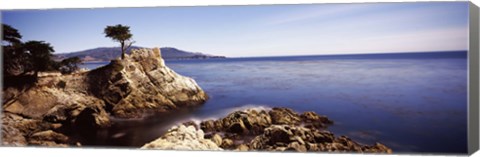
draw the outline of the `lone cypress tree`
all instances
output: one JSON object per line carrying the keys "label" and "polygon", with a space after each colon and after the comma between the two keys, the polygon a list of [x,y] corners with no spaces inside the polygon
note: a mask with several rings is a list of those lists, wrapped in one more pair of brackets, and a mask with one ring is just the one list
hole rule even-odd
{"label": "lone cypress tree", "polygon": [[121,58],[124,59],[125,57],[125,51],[133,44],[133,40],[132,42],[131,39],[133,35],[130,33],[129,26],[124,26],[120,24],[113,26],[107,26],[104,30],[105,37],[108,37],[113,39],[114,41],[119,42],[120,42],[121,45],[121,49],[122,53]]}

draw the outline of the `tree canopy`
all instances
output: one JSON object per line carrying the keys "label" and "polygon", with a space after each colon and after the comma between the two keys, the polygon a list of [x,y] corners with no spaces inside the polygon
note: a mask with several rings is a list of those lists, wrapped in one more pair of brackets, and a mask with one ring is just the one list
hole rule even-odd
{"label": "tree canopy", "polygon": [[60,66],[59,69],[61,73],[66,74],[71,73],[78,70],[79,69],[78,64],[79,64],[83,61],[78,57],[73,57],[65,59],[60,62]]}
{"label": "tree canopy", "polygon": [[53,56],[54,48],[48,43],[44,41],[28,41],[24,43],[21,40],[22,37],[18,30],[6,24],[2,24],[3,30],[2,46],[3,52],[3,59],[4,75],[9,76],[22,76],[31,75],[27,73],[35,72],[34,73],[33,77],[37,77],[38,72],[45,71],[60,71],[63,73],[70,73],[79,69],[77,65],[82,61],[77,57],[64,59],[63,61],[57,62],[53,60]]}
{"label": "tree canopy", "polygon": [[22,73],[26,72],[26,63],[28,60],[28,54],[24,51],[23,47],[23,43],[21,41],[22,36],[21,35],[18,30],[8,25],[4,24],[2,24],[3,36],[2,41],[3,57],[3,61],[4,75],[10,76],[13,75],[18,75]]}
{"label": "tree canopy", "polygon": [[22,37],[18,30],[14,28],[9,25],[5,24],[2,24],[3,36],[2,40],[9,43],[10,45],[17,44],[21,43],[21,39]]}
{"label": "tree canopy", "polygon": [[43,41],[29,41],[24,44],[25,51],[26,50],[29,55],[30,59],[30,64],[29,68],[36,73],[40,71],[46,71],[55,70],[56,65],[55,61],[52,60],[54,50],[52,46],[50,44]]}
{"label": "tree canopy", "polygon": [[126,58],[125,57],[125,51],[132,45],[133,41],[131,41],[132,36],[133,36],[130,32],[130,27],[119,24],[118,25],[112,26],[107,26],[104,30],[105,37],[108,37],[117,42],[120,42],[122,51],[122,59]]}

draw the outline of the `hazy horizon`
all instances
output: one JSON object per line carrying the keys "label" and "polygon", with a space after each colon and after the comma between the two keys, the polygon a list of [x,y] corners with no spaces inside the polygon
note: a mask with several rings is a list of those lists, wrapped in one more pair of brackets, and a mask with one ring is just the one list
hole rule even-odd
{"label": "hazy horizon", "polygon": [[374,3],[328,4],[269,5],[235,6],[162,7],[128,8],[63,9],[41,10],[16,10],[2,11],[2,23],[8,24],[19,30],[23,37],[23,41],[32,40],[43,40],[52,44],[57,53],[75,52],[100,47],[117,47],[118,43],[114,42],[102,34],[104,28],[108,25],[122,24],[130,26],[136,44],[145,47],[172,47],[182,50],[231,57],[277,56],[340,54],[352,54],[404,52],[468,51],[468,2],[416,2],[414,3]]}
{"label": "hazy horizon", "polygon": [[[374,52],[354,53],[341,53],[331,54],[327,53],[317,54],[303,54],[299,53],[283,55],[267,55],[247,56],[226,56],[224,57],[233,58],[245,58],[266,57],[283,57],[308,56],[312,56],[327,55],[325,56],[334,55],[359,55],[380,54],[389,54],[410,53],[434,53],[441,52],[439,53],[446,52],[458,52],[469,51],[467,50],[442,50],[438,51],[412,51],[398,52],[394,51],[386,52]],[[183,51],[195,53],[200,53],[210,55],[218,56],[217,54],[213,54],[206,52],[201,52],[185,50],[181,48],[166,46],[159,47],[157,46],[156,48],[174,48]],[[93,49],[100,48],[121,48],[118,46],[107,46],[105,47],[99,47],[86,49],[77,51],[70,52],[54,53],[57,54],[64,54],[80,52]],[[132,45],[132,47],[150,48],[154,48],[156,47],[148,47],[144,46]]]}

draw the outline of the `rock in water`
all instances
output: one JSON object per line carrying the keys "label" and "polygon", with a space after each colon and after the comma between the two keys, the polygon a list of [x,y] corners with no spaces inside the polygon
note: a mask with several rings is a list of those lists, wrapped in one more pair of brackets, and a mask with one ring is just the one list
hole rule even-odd
{"label": "rock in water", "polygon": [[204,138],[204,133],[202,130],[198,130],[193,126],[188,126],[180,125],[179,127],[175,126],[171,129],[164,135],[156,140],[142,146],[142,149],[153,149],[174,150],[223,150],[216,144],[210,140]]}
{"label": "rock in water", "polygon": [[299,115],[291,110],[292,109],[284,108],[273,108],[269,113],[272,119],[272,123],[277,124],[287,124],[292,125],[300,123],[301,120]]}
{"label": "rock in water", "polygon": [[[69,130],[84,130],[93,131],[97,128],[108,127],[110,123],[109,115],[124,118],[142,117],[147,112],[164,112],[183,107],[202,105],[208,98],[207,94],[201,89],[193,79],[179,75],[165,65],[164,61],[161,57],[159,48],[147,49],[132,50],[131,55],[127,55],[125,59],[112,60],[110,64],[93,70],[67,75],[41,77],[26,90],[9,87],[3,90],[3,95],[9,98],[2,106],[2,143],[8,145],[23,145],[28,144],[29,136],[38,132],[52,130],[64,126],[70,126],[74,128],[63,127],[62,131]],[[39,144],[38,140],[29,140]],[[54,142],[64,142],[62,139]]]}
{"label": "rock in water", "polygon": [[377,143],[374,145],[364,145],[356,142],[345,136],[335,137],[333,133],[325,130],[328,126],[333,124],[333,121],[329,119],[325,116],[319,115],[314,112],[307,112],[299,114],[288,108],[275,107],[270,110],[258,110],[249,109],[241,111],[235,111],[222,118],[215,120],[208,120],[200,122],[200,128],[204,130],[211,135],[207,138],[210,138],[221,148],[228,150],[246,151],[250,150],[259,151],[288,151],[309,152],[313,151],[330,152],[348,152],[371,153],[392,153],[392,150],[383,144]]}
{"label": "rock in water", "polygon": [[165,65],[164,60],[161,58],[160,51],[157,47],[156,49],[144,49],[132,50],[131,54],[127,56],[124,60],[115,60],[105,67],[94,70],[89,73],[88,78],[92,81],[89,81],[90,89],[95,96],[104,100],[107,104],[112,106],[112,112],[114,116],[127,118],[141,116],[144,112],[149,110],[160,111],[166,111],[186,106],[193,106],[202,104],[209,98],[206,94],[197,84],[193,79],[179,75]]}

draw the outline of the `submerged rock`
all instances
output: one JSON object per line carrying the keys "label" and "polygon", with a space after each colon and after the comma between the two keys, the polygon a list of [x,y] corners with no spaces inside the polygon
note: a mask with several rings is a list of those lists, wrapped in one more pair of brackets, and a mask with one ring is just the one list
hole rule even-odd
{"label": "submerged rock", "polygon": [[204,134],[202,130],[196,130],[194,126],[189,126],[179,125],[181,126],[176,126],[169,130],[166,134],[159,138],[149,143],[142,146],[142,149],[154,149],[175,150],[223,150],[216,144],[212,141],[208,139],[204,139]]}
{"label": "submerged rock", "polygon": [[[8,99],[2,106],[2,143],[6,145],[14,145],[39,144],[39,142],[29,142],[28,137],[34,133],[51,130],[69,133],[75,130],[82,130],[81,133],[88,132],[93,132],[97,129],[110,126],[110,116],[125,118],[141,117],[150,112],[166,112],[179,108],[200,105],[204,103],[208,98],[207,94],[199,87],[193,79],[179,75],[165,65],[164,61],[161,57],[159,48],[134,50],[122,60],[112,60],[110,64],[93,70],[66,75],[41,77],[27,88],[17,89],[10,87],[3,90],[3,97]],[[61,140],[54,142],[62,143],[65,141]]]}

